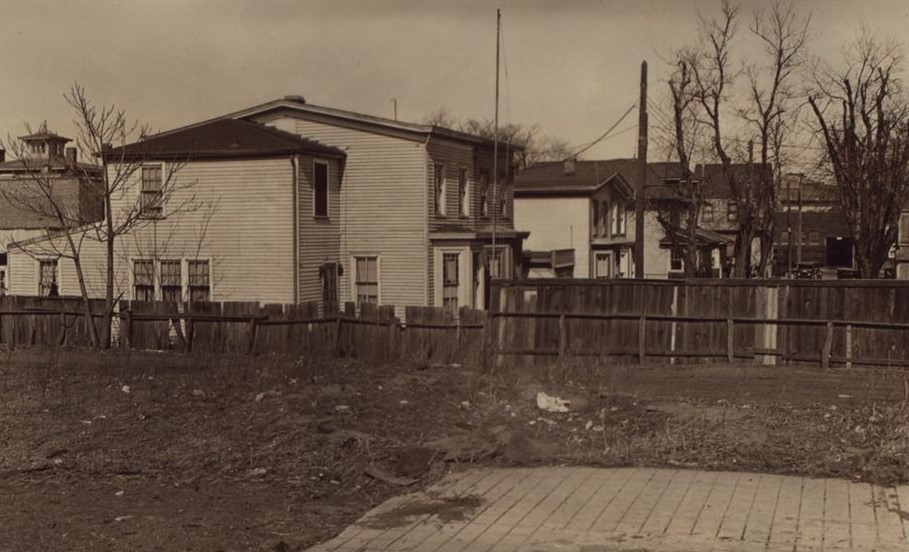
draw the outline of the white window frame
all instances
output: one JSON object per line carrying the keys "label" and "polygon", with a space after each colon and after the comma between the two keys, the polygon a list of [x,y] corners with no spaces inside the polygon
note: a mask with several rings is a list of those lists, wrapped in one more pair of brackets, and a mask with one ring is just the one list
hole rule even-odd
{"label": "white window frame", "polygon": [[701,218],[703,222],[708,223],[712,223],[714,220],[714,209],[712,204],[708,203],[703,205],[701,213]]}
{"label": "white window frame", "polygon": [[477,186],[480,199],[480,217],[489,217],[490,193],[490,189],[491,189],[489,177],[491,173],[486,169],[481,169],[478,173],[478,184]]}
{"label": "white window frame", "polygon": [[[679,246],[671,246],[669,249],[669,272],[676,272],[684,270],[684,257],[682,254],[682,248]],[[678,268],[672,265],[677,262]]]}
{"label": "white window frame", "polygon": [[433,163],[433,180],[432,180],[434,204],[434,214],[437,216],[446,217],[446,194],[447,190],[446,175],[446,168],[444,164],[438,163]]}
{"label": "white window frame", "polygon": [[157,292],[156,261],[152,258],[130,258],[129,263],[130,270],[129,271],[129,282],[130,296],[132,300],[138,300],[136,294],[136,289],[135,266],[137,262],[152,262],[152,294],[153,300],[157,300]]}
{"label": "white window frame", "polygon": [[456,258],[455,289],[455,307],[451,314],[457,316],[461,304],[462,286],[463,284],[461,276],[462,268],[462,250],[443,250],[440,251],[440,284],[441,295],[440,307],[445,308],[445,301],[446,299],[445,292],[447,285],[445,277],[446,267],[446,256],[452,255]]}
{"label": "white window frame", "polygon": [[[158,220],[166,218],[166,203],[164,200],[164,190],[166,179],[166,166],[164,162],[145,162],[140,165],[138,171],[139,175],[138,198],[139,217],[143,219]],[[161,176],[160,205],[160,213],[152,214],[146,213],[143,204],[144,169],[147,167],[156,167],[160,168]]]}
{"label": "white window frame", "polygon": [[352,302],[356,305],[359,305],[358,297],[357,266],[357,258],[376,258],[376,287],[377,305],[382,305],[382,262],[381,255],[377,253],[365,252],[359,252],[351,255],[350,260],[350,290]]}
{"label": "white window frame", "polygon": [[208,302],[212,302],[215,301],[215,284],[213,271],[214,267],[214,263],[211,257],[195,257],[184,259],[183,282],[183,297],[184,301],[190,301],[190,283],[189,278],[190,274],[189,265],[191,261],[203,261],[207,263],[208,269],[208,281],[209,297]]}
{"label": "white window frame", "polygon": [[470,184],[469,173],[467,167],[459,167],[458,172],[458,193],[459,217],[466,218],[470,217]]}
{"label": "white window frame", "polygon": [[153,301],[163,301],[163,291],[161,263],[167,261],[178,261],[180,268],[180,300],[184,302],[189,301],[190,297],[189,266],[191,261],[202,261],[207,263],[208,271],[209,302],[215,301],[214,263],[212,257],[184,257],[159,259],[139,257],[129,258],[129,284],[130,296],[132,300],[138,300],[136,296],[135,265],[136,261],[147,261],[152,262],[152,293]]}
{"label": "white window frame", "polygon": [[[312,199],[313,197],[312,217],[319,219],[330,219],[331,215],[331,198],[330,185],[331,179],[330,164],[327,160],[319,159],[313,159],[312,182]],[[321,215],[317,214],[316,172],[316,167],[320,165],[325,167],[326,180],[325,184],[326,190],[326,211],[325,215]]]}
{"label": "white window frame", "polygon": [[[612,251],[594,251],[594,257],[593,276],[597,279],[608,279],[613,278],[614,264],[614,256]],[[598,269],[599,265],[599,261],[601,258],[605,259],[608,272],[608,275],[601,275]]]}
{"label": "white window frame", "polygon": [[62,295],[62,285],[60,261],[60,257],[40,257],[35,260],[36,264],[35,295],[47,297],[47,294],[41,294],[41,262],[56,262],[54,274],[57,285],[58,295]]}

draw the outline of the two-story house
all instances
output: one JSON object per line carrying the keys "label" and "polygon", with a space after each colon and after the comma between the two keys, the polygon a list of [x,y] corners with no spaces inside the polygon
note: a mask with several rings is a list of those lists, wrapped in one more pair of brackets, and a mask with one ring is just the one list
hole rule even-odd
{"label": "two-story house", "polygon": [[515,277],[526,232],[516,231],[513,218],[512,161],[514,150],[501,143],[496,161],[493,140],[432,125],[415,124],[311,104],[299,96],[290,96],[229,114],[228,118],[254,121],[343,149],[346,153],[346,167],[340,191],[341,253],[342,274],[340,285],[340,300],[396,305],[399,317],[407,305],[444,306],[454,311],[459,306],[486,308],[489,279]]}
{"label": "two-story house", "polygon": [[[70,227],[75,227],[102,219],[103,205],[99,193],[101,169],[93,164],[79,162],[77,148],[65,146],[71,139],[56,134],[43,125],[37,131],[19,138],[20,145],[13,148],[17,158],[6,160],[6,150],[0,149],[0,294],[8,290],[8,258],[7,247],[9,243],[42,236]],[[45,288],[49,289],[54,274],[46,270]]]}
{"label": "two-story house", "polygon": [[[316,301],[337,305],[337,268],[341,230],[339,197],[345,158],[344,151],[267,126],[241,120],[221,119],[167,132],[105,152],[112,181],[116,173],[129,175],[121,190],[111,198],[115,224],[134,218],[132,230],[115,240],[115,294],[125,299],[177,301],[259,301],[265,304]],[[53,272],[61,294],[79,295],[75,268],[61,237],[33,239],[12,244],[10,251],[10,290],[16,294],[45,294],[45,279]],[[79,233],[83,271],[90,296],[103,298],[105,287],[105,244],[99,240],[92,224]]]}
{"label": "two-story house", "polygon": [[[192,281],[202,277],[204,256],[210,256],[207,297],[213,300],[257,300],[263,302],[307,301],[322,298],[325,277],[331,278],[339,302],[392,304],[403,317],[405,305],[485,308],[491,278],[513,278],[526,233],[514,230],[511,150],[502,143],[495,160],[495,144],[488,139],[430,125],[413,124],[309,104],[299,96],[292,96],[161,134],[111,154],[139,155],[149,166],[136,175],[135,189],[122,200],[135,203],[157,188],[170,163],[182,164],[175,177],[190,184],[194,201],[216,206],[209,222],[202,219],[203,208],[169,218],[166,205],[159,220],[152,220],[127,240],[142,247],[120,246],[125,256],[118,271],[119,284],[131,298],[174,297],[176,291],[165,293],[163,280],[175,281],[178,264],[183,297],[194,297]],[[36,268],[23,258],[15,271],[16,293],[35,293]],[[60,291],[75,293],[68,276],[64,275]],[[184,229],[205,227],[204,236]],[[201,240],[205,255],[192,252]]]}
{"label": "two-story house", "polygon": [[[633,251],[635,240],[634,200],[639,176],[638,162],[633,159],[622,159],[590,161],[569,159],[563,162],[538,163],[517,176],[515,186],[516,224],[531,231],[526,246],[528,259],[547,258],[558,259],[563,251],[573,251],[574,263],[571,275],[577,278],[621,278],[634,276]],[[681,208],[682,199],[677,190],[682,168],[676,163],[650,163],[644,188],[647,201],[644,224],[644,275],[648,278],[666,278],[669,274],[682,271],[681,260],[673,240],[678,235],[668,234],[667,230],[678,226],[678,217],[673,215]],[[714,246],[709,233],[698,232],[698,245],[707,248]]]}

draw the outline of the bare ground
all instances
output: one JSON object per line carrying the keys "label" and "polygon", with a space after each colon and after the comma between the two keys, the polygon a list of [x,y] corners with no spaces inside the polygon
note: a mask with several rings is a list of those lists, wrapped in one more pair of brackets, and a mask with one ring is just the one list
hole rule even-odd
{"label": "bare ground", "polygon": [[[69,351],[3,352],[0,363],[0,550],[299,550],[330,537],[387,497],[428,485],[465,463],[627,465],[673,466],[846,477],[885,483],[909,481],[909,373],[892,370],[822,371],[808,368],[707,365],[637,367],[606,361],[573,362],[551,367],[509,367],[491,371],[455,366],[375,366],[355,361],[310,361],[288,358]],[[569,413],[551,413],[537,408],[536,397],[540,391],[570,401]],[[433,503],[425,506],[443,510],[453,505]]]}

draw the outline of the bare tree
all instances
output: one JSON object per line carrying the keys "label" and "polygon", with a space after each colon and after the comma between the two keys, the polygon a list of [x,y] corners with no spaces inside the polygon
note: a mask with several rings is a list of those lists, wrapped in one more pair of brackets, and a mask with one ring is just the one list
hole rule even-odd
{"label": "bare tree", "polygon": [[[0,188],[0,197],[25,217],[37,217],[42,220],[48,239],[38,241],[35,246],[29,247],[13,244],[14,248],[35,259],[69,259],[73,264],[76,274],[90,339],[93,346],[98,346],[101,342],[94,320],[85,276],[82,253],[86,235],[82,226],[88,222],[79,199],[80,192],[97,192],[93,185],[97,182],[96,170],[65,165],[59,170],[54,166],[54,162],[62,163],[52,151],[47,151],[47,157],[34,157],[24,142],[8,137],[8,146],[12,157],[21,163],[24,179],[17,179]],[[67,184],[76,186],[75,194],[68,192],[62,188]],[[27,134],[33,134],[32,126],[25,124]],[[46,125],[42,125],[38,131],[47,133]]]}
{"label": "bare tree", "polygon": [[[758,272],[764,275],[772,256],[777,201],[776,193],[783,157],[781,153],[782,144],[792,127],[787,119],[798,115],[794,100],[797,95],[792,85],[793,78],[802,62],[802,54],[807,40],[810,17],[799,17],[791,4],[784,5],[778,3],[773,5],[769,13],[754,13],[749,29],[762,45],[767,61],[766,65],[750,65],[746,67],[749,101],[739,114],[755,132],[758,146],[757,166],[752,169],[753,178],[740,183],[739,192],[751,202],[743,207],[740,201],[740,211],[754,222],[747,227],[754,229],[760,238],[760,252]],[[751,241],[751,237],[743,234],[742,238]],[[774,165],[778,171],[769,170]],[[754,166],[754,159],[748,161]]]}
{"label": "bare tree", "polygon": [[897,238],[899,213],[909,198],[909,105],[900,81],[903,59],[901,48],[896,42],[876,38],[866,31],[845,52],[845,65],[839,69],[826,68],[818,71],[809,101],[825,148],[824,160],[837,185],[839,202],[855,243],[856,258],[861,278],[877,278]]}
{"label": "bare tree", "polygon": [[[142,139],[149,134],[149,127],[129,120],[125,112],[113,106],[99,106],[90,99],[81,85],[75,83],[64,97],[75,112],[75,122],[78,131],[77,144],[82,151],[99,162],[95,184],[82,190],[99,203],[103,213],[100,221],[87,224],[77,221],[56,193],[52,176],[39,170],[28,171],[39,201],[33,199],[25,202],[20,195],[20,206],[48,214],[56,221],[54,232],[45,240],[34,241],[20,248],[29,255],[53,255],[72,260],[78,276],[80,291],[88,315],[90,292],[86,283],[82,247],[91,242],[100,243],[105,251],[103,267],[105,287],[102,333],[96,336],[94,324],[89,325],[93,344],[98,347],[110,346],[111,321],[119,298],[116,294],[116,249],[122,238],[147,226],[157,224],[162,207],[167,204],[167,216],[172,217],[199,209],[199,204],[191,190],[193,182],[178,180],[177,174],[188,160],[172,160],[156,177],[154,189],[141,191],[144,166],[154,159],[154,152],[143,150]],[[73,169],[87,179],[90,175],[88,169],[77,166]]]}
{"label": "bare tree", "polygon": [[697,231],[703,201],[701,184],[694,176],[691,169],[691,158],[697,145],[702,125],[695,110],[697,97],[689,63],[692,53],[688,50],[682,50],[676,53],[675,67],[669,81],[672,109],[672,120],[671,137],[669,141],[673,154],[678,158],[681,168],[679,187],[679,194],[684,202],[684,223],[685,239],[679,239],[679,234],[676,230],[677,224],[672,213],[668,216],[658,211],[658,216],[663,226],[667,228],[673,247],[679,249],[682,254],[685,275],[689,277],[696,276],[698,266]]}
{"label": "bare tree", "polygon": [[[539,126],[535,125],[526,126],[514,123],[499,126],[498,133],[499,141],[510,147],[519,171],[529,167],[538,162],[561,160],[572,157],[572,152],[567,141],[542,135]],[[425,120],[427,124],[447,128],[490,139],[494,138],[495,134],[494,121],[471,119],[460,121],[444,108],[440,108],[429,115]]]}
{"label": "bare tree", "polygon": [[102,341],[102,346],[109,346],[110,323],[119,297],[115,297],[115,249],[120,237],[127,235],[149,225],[155,225],[160,217],[152,214],[167,204],[168,217],[198,209],[199,205],[191,189],[193,182],[182,182],[175,177],[188,160],[169,162],[157,179],[156,189],[150,194],[139,193],[143,166],[154,158],[154,152],[144,150],[141,141],[151,133],[150,128],[128,118],[125,111],[112,105],[99,106],[88,97],[83,87],[76,82],[64,97],[76,113],[75,122],[78,129],[77,142],[82,150],[100,160],[102,182],[99,191],[104,210],[104,221],[94,227],[96,239],[105,245],[105,326],[108,330]]}

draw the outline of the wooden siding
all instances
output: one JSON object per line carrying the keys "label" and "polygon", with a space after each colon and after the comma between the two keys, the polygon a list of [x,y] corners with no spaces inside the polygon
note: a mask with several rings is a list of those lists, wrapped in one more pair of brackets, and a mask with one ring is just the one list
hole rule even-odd
{"label": "wooden siding", "polygon": [[[337,160],[307,156],[299,156],[299,215],[300,221],[299,230],[300,302],[321,302],[322,291],[319,268],[325,261],[340,261],[341,195],[341,181],[340,166]],[[314,197],[313,178],[314,164],[317,161],[328,164],[329,190],[329,218],[314,217]]]}
{"label": "wooden siding", "polygon": [[[428,245],[425,205],[428,182],[426,178],[426,151],[423,143],[304,119],[306,113],[293,114],[294,132],[304,137],[344,149],[348,155],[340,188],[341,236],[341,260],[344,272],[339,282],[341,301],[351,301],[355,269],[351,264],[352,256],[362,254],[378,255],[380,267],[379,299],[382,304],[406,305],[427,303]],[[287,120],[290,114],[277,117],[265,116],[259,121],[285,130],[291,127]],[[402,306],[398,314],[404,316]]]}
{"label": "wooden siding", "polygon": [[531,234],[523,246],[532,251],[574,248],[575,253],[574,278],[591,278],[589,257],[590,243],[590,200],[585,197],[564,198],[560,197],[544,197],[542,198],[519,198],[514,202],[515,216],[515,224],[522,230],[529,230]]}
{"label": "wooden siding", "polygon": [[[182,167],[176,176],[180,186],[188,185],[170,198],[170,206],[182,203],[194,195],[200,208],[146,223],[116,243],[115,267],[116,293],[132,299],[131,278],[131,260],[137,258],[178,259],[210,259],[212,300],[252,300],[264,302],[289,302],[293,300],[293,167],[289,157],[276,159],[192,162]],[[83,245],[83,266],[90,294],[95,297],[104,297],[104,245],[88,238]],[[37,262],[22,252],[10,252],[11,293],[30,295],[37,291]],[[60,259],[60,294],[79,294],[72,261]],[[30,248],[34,255],[51,256],[55,247],[64,252],[66,246],[59,239],[33,244]],[[139,177],[138,172],[133,185],[120,201],[127,202],[136,201]],[[184,262],[182,275],[185,285],[187,276]],[[120,207],[115,201],[113,209],[116,213]]]}

